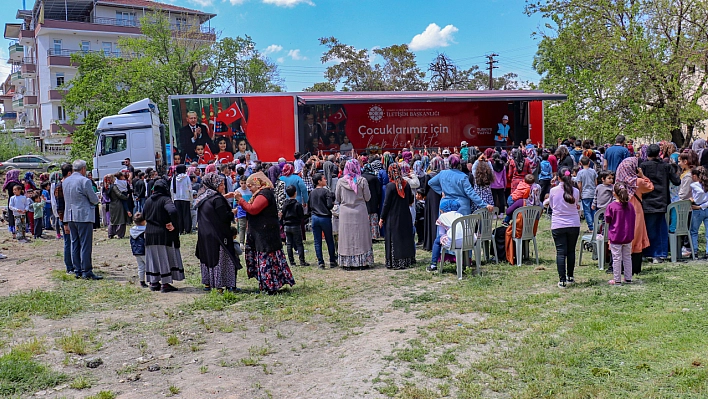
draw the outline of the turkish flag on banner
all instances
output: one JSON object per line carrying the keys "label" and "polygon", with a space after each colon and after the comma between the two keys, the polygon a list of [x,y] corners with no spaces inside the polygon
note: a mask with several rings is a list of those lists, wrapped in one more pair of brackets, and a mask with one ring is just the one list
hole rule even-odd
{"label": "turkish flag on banner", "polygon": [[348,118],[344,110],[344,108],[340,108],[336,113],[332,115],[328,118],[328,122],[334,123],[336,124],[344,121]]}
{"label": "turkish flag on banner", "polygon": [[227,126],[240,119],[241,119],[241,125],[244,129],[245,133],[246,124],[246,120],[243,114],[238,106],[236,102],[235,102],[225,110],[218,115],[216,119],[217,121],[225,123]]}

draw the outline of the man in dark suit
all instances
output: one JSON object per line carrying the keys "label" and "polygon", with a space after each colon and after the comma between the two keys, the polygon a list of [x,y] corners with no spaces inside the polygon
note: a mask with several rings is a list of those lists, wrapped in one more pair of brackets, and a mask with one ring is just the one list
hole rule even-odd
{"label": "man in dark suit", "polygon": [[304,145],[308,146],[312,143],[314,139],[323,139],[322,132],[322,128],[320,124],[315,122],[313,114],[307,114],[305,120],[303,127],[303,133],[300,137],[304,137]]}
{"label": "man in dark suit", "polygon": [[204,125],[198,123],[197,113],[193,111],[189,111],[187,114],[187,118],[188,124],[179,130],[180,136],[180,150],[183,155],[191,159],[196,159],[196,155],[194,149],[197,144],[201,144],[208,145],[212,152],[214,151],[214,145],[208,134],[208,128]]}

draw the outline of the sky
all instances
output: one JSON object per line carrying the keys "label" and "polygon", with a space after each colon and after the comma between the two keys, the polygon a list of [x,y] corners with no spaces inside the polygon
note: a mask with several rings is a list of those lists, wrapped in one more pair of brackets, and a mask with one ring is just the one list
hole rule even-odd
{"label": "sky", "polygon": [[[318,38],[334,36],[342,43],[369,50],[397,44],[408,44],[416,56],[421,69],[426,70],[438,53],[445,53],[460,67],[466,69],[474,65],[484,69],[487,54],[496,53],[499,68],[494,70],[495,75],[513,72],[519,75],[519,80],[537,82],[540,76],[531,68],[538,41],[533,35],[544,23],[540,16],[528,16],[524,14],[525,0],[295,0],[161,0],[159,1],[218,14],[210,22],[221,37],[251,36],[257,48],[277,64],[288,91],[299,91],[315,83],[324,81],[324,71],[329,64],[322,64],[320,58],[325,48],[319,44]],[[22,9],[22,0],[2,0],[3,5],[18,9]],[[15,22],[15,11],[2,13],[2,23]],[[0,62],[0,77],[4,80],[9,71],[9,65]],[[8,45],[0,46],[0,58],[7,61]],[[32,7],[34,0],[26,0],[28,9]]]}

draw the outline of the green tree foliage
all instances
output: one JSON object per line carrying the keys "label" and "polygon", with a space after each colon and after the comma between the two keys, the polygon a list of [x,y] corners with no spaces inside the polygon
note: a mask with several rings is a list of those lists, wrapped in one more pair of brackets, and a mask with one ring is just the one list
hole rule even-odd
{"label": "green tree foliage", "polygon": [[680,146],[690,142],[695,128],[702,128],[700,121],[708,118],[708,113],[699,106],[700,99],[705,96],[708,65],[708,3],[702,1],[682,0],[536,0],[527,2],[526,12],[530,14],[540,14],[551,21],[539,35],[541,40],[534,62],[535,69],[543,75],[539,85],[542,90],[568,94],[568,102],[561,104],[546,104],[546,130],[559,137],[571,134],[603,141],[610,141],[618,132],[635,138],[670,139]]}
{"label": "green tree foliage", "polygon": [[[342,91],[418,91],[427,89],[427,84],[424,80],[426,74],[418,67],[415,57],[406,44],[389,46],[385,48],[375,49],[370,52],[366,49],[357,49],[350,45],[344,44],[334,37],[320,38],[320,44],[328,47],[321,58],[322,63],[335,62],[335,64],[328,67],[325,72],[325,78],[334,88],[341,84]],[[377,62],[379,56],[382,60],[381,64]]]}
{"label": "green tree foliage", "polygon": [[311,86],[304,89],[303,91],[308,92],[331,92],[336,91],[336,86],[333,84],[329,82],[317,82]]}
{"label": "green tree foliage", "polygon": [[66,84],[67,93],[63,100],[63,104],[67,110],[69,122],[74,123],[82,117],[84,123],[78,126],[72,137],[73,141],[71,158],[80,157],[90,162],[95,145],[94,131],[101,118],[114,114],[130,103],[148,97],[158,105],[163,123],[167,123],[168,95],[193,94],[207,94],[222,90],[237,81],[244,92],[267,91],[280,91],[283,86],[278,75],[277,66],[254,50],[254,44],[249,37],[225,38],[215,42],[212,36],[201,33],[197,25],[191,30],[174,30],[165,14],[156,13],[144,16],[141,20],[142,36],[119,39],[121,57],[115,58],[99,53],[73,54],[71,60],[79,66],[77,76]]}

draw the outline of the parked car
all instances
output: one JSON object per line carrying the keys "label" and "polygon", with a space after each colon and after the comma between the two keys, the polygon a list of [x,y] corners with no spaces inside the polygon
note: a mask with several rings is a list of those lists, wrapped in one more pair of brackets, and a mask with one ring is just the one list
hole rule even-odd
{"label": "parked car", "polygon": [[57,164],[42,156],[38,155],[33,155],[23,155],[14,157],[4,162],[0,162],[0,169],[5,170],[19,169],[24,170],[33,170],[48,171],[57,168]]}

